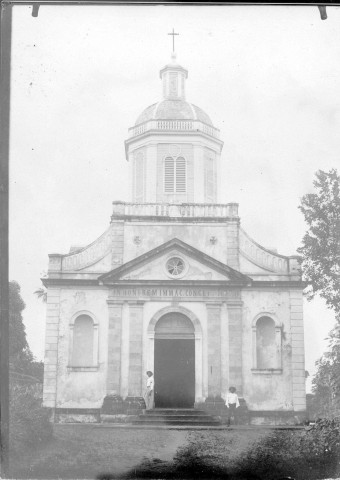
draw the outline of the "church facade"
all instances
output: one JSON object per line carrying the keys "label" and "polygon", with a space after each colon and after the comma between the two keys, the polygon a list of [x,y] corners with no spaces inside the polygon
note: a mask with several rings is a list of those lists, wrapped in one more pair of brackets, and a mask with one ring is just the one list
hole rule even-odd
{"label": "church facade", "polygon": [[42,280],[47,289],[46,345],[44,383],[44,405],[61,414],[82,414],[91,421],[91,414],[99,410],[108,394],[120,398],[142,398],[148,369],[155,373],[155,406],[162,408],[189,408],[203,405],[225,396],[230,386],[236,387],[238,394],[246,403],[253,424],[302,415],[306,409],[302,296],[303,285],[296,256],[283,256],[256,243],[241,227],[237,203],[218,204],[220,158],[223,145],[218,131],[205,111],[186,101],[185,89],[188,72],[178,64],[174,53],[171,62],[160,71],[164,98],[142,111],[125,142],[126,158],[131,167],[132,202],[114,201],[111,222],[102,236],[84,248],[71,248],[69,254],[49,254],[48,276]]}

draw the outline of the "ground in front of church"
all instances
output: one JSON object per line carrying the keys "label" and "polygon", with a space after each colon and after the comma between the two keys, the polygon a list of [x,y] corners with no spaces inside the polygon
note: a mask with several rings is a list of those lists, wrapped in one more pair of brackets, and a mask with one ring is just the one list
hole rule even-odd
{"label": "ground in front of church", "polygon": [[[35,449],[29,449],[11,459],[11,478],[86,478],[106,480],[112,479],[161,478],[177,479],[200,478],[235,480],[274,479],[280,472],[273,472],[273,465],[269,466],[268,473],[260,476],[254,471],[249,471],[248,457],[254,446],[273,435],[282,435],[283,432],[263,429],[188,430],[164,429],[131,429],[101,428],[89,425],[56,425],[53,440]],[[312,472],[305,472],[307,476],[289,476],[301,479],[323,478]],[[302,435],[301,431],[295,430],[284,433],[290,435]],[[271,452],[263,451],[265,456]],[[241,467],[246,463],[246,468]]]}

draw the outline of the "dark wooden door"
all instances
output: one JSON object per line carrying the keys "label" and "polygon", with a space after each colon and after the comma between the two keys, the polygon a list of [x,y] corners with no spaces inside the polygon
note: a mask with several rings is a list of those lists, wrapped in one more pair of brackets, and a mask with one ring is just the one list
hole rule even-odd
{"label": "dark wooden door", "polygon": [[194,406],[195,396],[195,343],[194,339],[159,339],[155,338],[155,355],[154,360],[155,370],[154,374],[155,380],[155,408],[190,408]]}

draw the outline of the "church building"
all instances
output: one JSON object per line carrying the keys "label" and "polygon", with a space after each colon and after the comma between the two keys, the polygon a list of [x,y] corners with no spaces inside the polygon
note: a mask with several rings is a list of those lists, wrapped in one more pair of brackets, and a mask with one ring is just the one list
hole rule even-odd
{"label": "church building", "polygon": [[168,65],[161,69],[162,98],[142,112],[129,130],[125,144],[126,158],[131,168],[131,202],[114,201],[111,220],[105,232],[91,244],[83,248],[71,247],[69,254],[49,254],[48,275],[42,280],[47,289],[47,307],[44,385],[44,405],[51,408],[58,418],[78,415],[86,421],[97,421],[105,398],[142,399],[146,382],[146,371],[154,371],[156,408],[203,408],[221,400],[233,385],[249,412],[250,424],[285,422],[287,418],[302,417],[306,409],[302,293],[303,288],[297,256],[284,256],[260,245],[242,229],[236,203],[219,204],[220,161],[223,145],[218,128],[202,109],[186,100],[186,80],[189,72],[178,63],[174,52]]}

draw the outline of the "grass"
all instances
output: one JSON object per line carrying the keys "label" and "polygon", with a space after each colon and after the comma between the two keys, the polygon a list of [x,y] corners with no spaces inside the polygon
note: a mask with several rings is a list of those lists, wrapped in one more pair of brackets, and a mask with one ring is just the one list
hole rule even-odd
{"label": "grass", "polygon": [[184,436],[185,432],[167,431],[163,430],[129,430],[109,428],[101,428],[90,426],[60,426],[55,427],[53,439],[39,448],[32,449],[28,447],[20,456],[16,455],[10,459],[11,475],[16,478],[97,478],[107,472],[114,477],[120,478],[137,468],[137,466],[155,458],[162,458],[161,463],[170,461],[180,443],[185,442]]}
{"label": "grass", "polygon": [[[292,454],[289,448],[299,444],[304,435],[304,431],[272,432],[260,429],[248,430],[191,430],[141,430],[109,428],[100,428],[89,425],[83,426],[59,425],[55,427],[53,439],[38,448],[28,447],[19,455],[14,455],[10,460],[11,476],[15,478],[87,478],[104,480],[129,478],[202,479],[222,478],[228,480],[274,479],[286,474],[299,480],[322,478],[319,471],[313,473],[303,457],[300,463],[296,461],[298,452],[293,455],[293,462],[288,461]],[[287,451],[280,449],[280,442],[284,444]]]}

